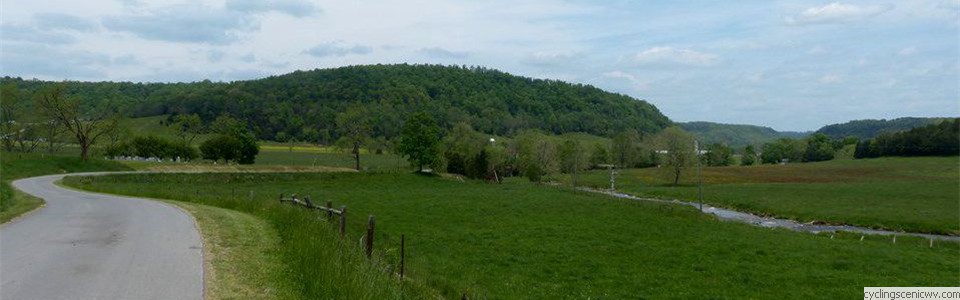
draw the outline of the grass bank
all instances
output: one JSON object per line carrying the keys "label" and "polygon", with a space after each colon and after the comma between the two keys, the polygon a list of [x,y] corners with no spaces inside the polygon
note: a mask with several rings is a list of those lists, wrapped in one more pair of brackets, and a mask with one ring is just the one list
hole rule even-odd
{"label": "grass bank", "polygon": [[284,279],[288,272],[279,254],[280,244],[280,237],[268,222],[242,212],[188,202],[164,200],[165,202],[178,206],[190,213],[195,218],[204,241],[205,285],[205,299],[297,299],[292,286]]}
{"label": "grass bank", "polygon": [[[345,292],[397,285],[379,275],[395,266],[401,233],[407,236],[408,274],[413,282],[425,284],[449,298],[459,298],[464,291],[473,298],[571,299],[674,298],[844,298],[860,296],[862,286],[950,286],[960,284],[960,253],[956,243],[937,243],[932,249],[924,239],[900,238],[894,245],[885,237],[838,235],[834,237],[760,228],[743,224],[719,221],[684,207],[626,201],[603,196],[533,185],[521,180],[511,180],[501,186],[403,174],[330,173],[326,174],[186,174],[120,175],[91,178],[69,178],[67,184],[91,190],[159,198],[178,199],[244,211],[271,221],[280,233],[283,258],[291,269],[289,279],[298,285],[297,292],[317,298],[362,298],[373,294],[349,294]],[[316,202],[328,200],[349,206],[348,242],[341,246],[318,215],[275,203],[280,192],[310,194]],[[367,214],[376,214],[378,259],[369,269],[342,266],[363,265],[354,246],[362,234]],[[412,295],[404,284],[391,292],[382,291],[373,298],[422,297],[427,293]]]}
{"label": "grass bank", "polygon": [[[812,163],[742,167],[737,166],[704,168],[702,172],[704,201],[712,205],[802,221],[818,221],[904,231],[960,235],[960,157],[922,157],[906,158],[885,158],[854,160],[840,160]],[[616,180],[618,190],[640,196],[695,201],[697,197],[696,179],[692,176],[684,177],[680,186],[671,186],[659,168],[620,170]],[[599,188],[609,188],[609,171],[592,171],[581,176],[581,183]],[[686,170],[689,176],[696,171]]]}
{"label": "grass bank", "polygon": [[116,162],[94,159],[84,162],[75,156],[55,155],[40,153],[29,153],[1,152],[0,157],[0,223],[4,223],[38,207],[43,203],[41,199],[26,194],[13,189],[9,182],[22,178],[52,174],[76,172],[111,171],[118,171],[131,170],[130,168]]}

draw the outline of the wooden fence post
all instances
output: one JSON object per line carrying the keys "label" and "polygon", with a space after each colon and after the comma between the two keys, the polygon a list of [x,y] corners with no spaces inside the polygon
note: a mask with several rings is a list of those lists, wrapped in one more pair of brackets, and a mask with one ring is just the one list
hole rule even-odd
{"label": "wooden fence post", "polygon": [[400,262],[399,269],[400,279],[402,280],[404,276],[405,256],[405,237],[402,233],[401,236],[401,241],[400,258]]}
{"label": "wooden fence post", "polygon": [[332,201],[327,201],[326,204],[328,220],[328,222],[333,222],[333,213],[332,209],[333,209],[332,205]]}
{"label": "wooden fence post", "polygon": [[340,215],[339,226],[339,230],[340,238],[343,239],[345,235],[346,214],[346,206],[342,206],[340,210],[341,211]]}
{"label": "wooden fence post", "polygon": [[374,239],[375,223],[375,216],[371,214],[368,218],[368,224],[366,233],[365,244],[365,248],[367,257],[371,259],[373,248]]}

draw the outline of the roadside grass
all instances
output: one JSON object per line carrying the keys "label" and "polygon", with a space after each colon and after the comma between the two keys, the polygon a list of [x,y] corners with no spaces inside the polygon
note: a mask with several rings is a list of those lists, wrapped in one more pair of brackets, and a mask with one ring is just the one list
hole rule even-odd
{"label": "roadside grass", "polygon": [[0,157],[0,223],[3,223],[43,205],[43,200],[16,190],[10,184],[13,180],[35,176],[72,172],[113,171],[130,170],[130,169],[116,162],[93,159],[87,162],[82,162],[79,157],[40,153],[29,153],[1,152]]}
{"label": "roadside grass", "polygon": [[[842,160],[814,163],[741,167],[737,166],[702,168],[704,201],[712,205],[802,221],[820,221],[902,231],[960,235],[960,159],[956,157],[920,157],[906,158],[885,158],[854,160]],[[672,186],[660,168],[620,170],[616,179],[618,191],[645,197],[677,199],[696,201],[698,192],[693,169],[689,169],[679,186]],[[580,184],[600,188],[609,188],[609,171],[597,170],[580,175]],[[563,181],[569,186],[570,176],[563,176]]]}
{"label": "roadside grass", "polygon": [[[927,240],[901,237],[895,245],[886,237],[845,234],[817,235],[719,221],[686,207],[622,200],[605,196],[534,185],[514,177],[501,185],[404,174],[336,173],[300,174],[139,174],[65,179],[66,184],[95,191],[190,201],[248,212],[271,221],[281,235],[281,251],[291,272],[289,278],[305,298],[363,298],[344,292],[398,286],[383,273],[394,269],[397,260],[400,234],[406,235],[408,283],[425,284],[448,298],[459,298],[464,292],[474,299],[518,298],[523,299],[587,298],[608,299],[637,298],[857,298],[863,286],[951,286],[960,284],[960,245],[939,241],[930,249]],[[311,195],[315,204],[332,200],[336,206],[348,205],[347,243],[339,243],[332,230],[317,214],[276,203],[279,193]],[[377,217],[376,256],[373,265],[363,261],[356,246],[370,213]],[[425,293],[410,295],[405,284],[399,286],[411,298],[424,297]],[[396,298],[395,290],[372,298]]]}
{"label": "roadside grass", "polygon": [[279,252],[281,238],[268,222],[248,214],[233,210],[186,202],[165,200],[163,201],[183,208],[195,218],[204,241],[204,259],[206,276],[205,293],[207,299],[297,299],[291,286],[284,278],[287,274],[286,266],[282,262]]}

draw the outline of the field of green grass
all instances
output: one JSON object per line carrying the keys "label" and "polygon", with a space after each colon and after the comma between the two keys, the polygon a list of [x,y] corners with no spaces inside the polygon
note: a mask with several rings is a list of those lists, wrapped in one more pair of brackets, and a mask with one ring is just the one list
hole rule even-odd
{"label": "field of green grass", "polygon": [[[363,294],[347,294],[363,287],[406,290],[412,284],[423,284],[452,299],[466,293],[473,299],[543,299],[704,298],[727,299],[758,298],[858,298],[864,286],[954,286],[960,284],[960,250],[955,243],[939,242],[930,249],[926,240],[902,238],[894,245],[885,237],[841,235],[835,237],[761,228],[716,220],[686,207],[628,201],[587,193],[575,193],[563,188],[539,186],[514,178],[501,185],[398,173],[329,173],[325,174],[142,174],[66,179],[66,184],[88,190],[186,201],[239,210],[267,220],[279,231],[281,252],[290,271],[289,278],[302,298],[395,298],[399,295],[378,290]],[[354,254],[369,213],[377,216],[377,258],[371,269],[390,273],[397,260],[400,234],[407,235],[408,281],[402,285],[392,285],[396,280],[359,271],[348,263],[364,263]],[[333,201],[337,205],[348,205],[348,243],[340,245],[332,234],[333,230],[314,213],[276,203],[279,193],[311,195],[315,202]],[[429,292],[409,293],[405,297],[422,298]]]}
{"label": "field of green grass", "polygon": [[[907,158],[891,157],[860,160],[836,160],[827,162],[743,167],[736,166],[704,168],[702,173],[704,184],[703,190],[705,202],[716,206],[804,221],[819,221],[904,231],[960,235],[960,159],[956,157],[921,157]],[[620,170],[616,185],[619,191],[640,196],[689,200],[697,200],[696,178],[686,175],[679,186],[671,186],[661,170],[655,168]],[[609,172],[597,170],[581,175],[580,183],[601,188],[609,188]],[[686,174],[691,175],[696,171],[691,169]]]}
{"label": "field of green grass", "polygon": [[131,169],[117,162],[94,159],[84,163],[76,156],[69,156],[57,154],[1,152],[0,157],[0,223],[4,223],[26,212],[34,209],[42,204],[42,200],[18,191],[11,187],[10,182],[17,179],[42,175],[75,172],[110,171],[130,170]]}
{"label": "field of green grass", "polygon": [[[355,168],[354,157],[350,154],[336,152],[328,153],[321,152],[314,150],[295,149],[294,151],[269,149],[267,150],[262,149],[257,157],[255,164],[260,165],[316,166],[340,167],[347,168]],[[387,172],[398,171],[406,171],[410,168],[407,159],[391,153],[377,154],[369,154],[361,153],[361,168],[367,171]]]}

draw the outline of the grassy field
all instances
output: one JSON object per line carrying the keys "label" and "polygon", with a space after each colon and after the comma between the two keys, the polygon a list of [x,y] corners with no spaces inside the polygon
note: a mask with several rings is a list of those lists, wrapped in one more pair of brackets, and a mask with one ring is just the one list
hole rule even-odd
{"label": "grassy field", "polygon": [[[705,202],[718,206],[805,221],[822,221],[898,230],[958,235],[960,231],[960,176],[958,157],[930,157],[900,158],[893,157],[861,160],[839,160],[815,163],[742,167],[716,167],[703,169],[704,191]],[[696,178],[687,175],[680,186],[669,186],[660,169],[649,168],[621,170],[617,179],[617,189],[634,195],[691,200],[697,199]],[[609,188],[609,173],[605,171],[594,171],[580,177],[583,184],[605,188]]]}
{"label": "grassy field", "polygon": [[11,187],[10,182],[17,179],[42,175],[75,172],[108,171],[130,170],[130,168],[116,162],[93,159],[87,162],[81,162],[78,156],[51,155],[43,153],[21,153],[1,152],[0,157],[0,223],[4,223],[26,212],[34,209],[42,204],[42,200],[18,191]]}
{"label": "grassy field", "polygon": [[[299,150],[289,151],[285,149],[281,150],[266,150],[262,148],[256,160],[256,165],[276,165],[299,166],[326,166],[330,167],[355,168],[354,158],[349,154],[335,152],[329,153],[320,152],[313,150]],[[380,154],[369,154],[361,153],[361,168],[368,171],[386,172],[399,171],[407,171],[410,165],[406,159],[390,153]]]}
{"label": "grassy field", "polygon": [[[337,205],[348,205],[348,240],[358,242],[368,214],[376,214],[378,258],[370,269],[390,272],[397,258],[400,234],[407,235],[408,273],[411,280],[398,288],[408,288],[411,283],[424,284],[453,299],[465,292],[476,299],[491,298],[549,299],[696,298],[732,299],[749,298],[858,298],[864,286],[952,286],[960,283],[960,250],[955,243],[938,243],[931,249],[925,240],[901,237],[895,245],[884,237],[835,236],[805,234],[719,221],[685,207],[625,201],[599,195],[574,193],[565,189],[537,186],[515,178],[501,185],[404,174],[330,173],[326,174],[184,174],[120,175],[90,178],[68,178],[66,184],[91,190],[187,201],[243,211],[268,220],[280,232],[280,250],[290,271],[289,278],[302,298],[395,298],[398,294],[344,294],[365,287],[395,287],[392,280],[329,261],[362,262],[352,241],[341,245],[319,216],[295,207],[278,205],[275,199],[280,192],[310,194],[316,202],[331,200]],[[427,297],[424,292],[406,297]]]}

